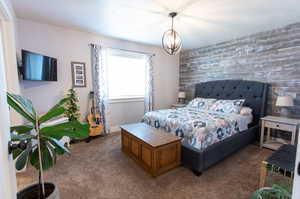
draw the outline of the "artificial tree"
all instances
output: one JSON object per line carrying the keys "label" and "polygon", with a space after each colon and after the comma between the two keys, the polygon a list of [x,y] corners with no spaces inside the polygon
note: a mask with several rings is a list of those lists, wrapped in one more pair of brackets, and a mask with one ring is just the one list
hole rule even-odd
{"label": "artificial tree", "polygon": [[66,110],[64,115],[67,117],[68,117],[69,121],[74,121],[79,119],[80,118],[79,107],[77,104],[78,103],[78,99],[76,91],[72,88],[68,90],[67,97],[69,99],[66,103],[65,106]]}
{"label": "artificial tree", "polygon": [[88,136],[89,130],[88,125],[83,125],[76,121],[71,121],[49,126],[41,125],[51,119],[60,115],[64,114],[66,110],[64,105],[70,101],[68,97],[61,100],[45,114],[40,117],[37,114],[31,102],[18,95],[7,93],[7,101],[11,108],[12,108],[25,118],[29,123],[25,125],[11,127],[11,136],[12,142],[26,142],[26,147],[22,148],[13,148],[13,158],[16,159],[16,169],[20,170],[24,168],[26,164],[30,163],[33,167],[37,169],[39,173],[39,193],[37,198],[45,199],[46,198],[43,177],[43,171],[44,171],[54,166],[56,162],[56,156],[71,152],[58,141],[64,136],[69,136],[67,137],[82,139]]}

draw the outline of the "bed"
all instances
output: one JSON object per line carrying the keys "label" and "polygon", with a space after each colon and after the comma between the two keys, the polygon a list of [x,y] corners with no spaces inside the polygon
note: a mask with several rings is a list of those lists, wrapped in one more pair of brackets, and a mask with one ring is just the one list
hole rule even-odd
{"label": "bed", "polygon": [[174,109],[169,109],[152,111],[145,114],[143,118],[143,122],[153,127],[162,129],[165,131],[177,136],[182,137],[182,140],[187,142],[191,146],[201,151],[205,150],[207,148],[211,145],[215,144],[224,140],[240,132],[248,129],[248,125],[252,122],[252,115],[244,115],[232,113],[225,113],[219,112],[200,109],[187,106],[182,108]]}
{"label": "bed", "polygon": [[143,118],[144,122],[157,128],[161,128],[175,135],[183,137],[182,148],[182,164],[192,170],[196,175],[200,175],[204,170],[215,164],[231,154],[251,143],[259,137],[259,118],[265,115],[268,84],[259,82],[240,80],[220,80],[216,81],[206,82],[195,85],[195,97],[231,100],[240,99],[245,99],[244,106],[250,107],[252,111],[251,117],[230,113],[223,113],[207,110],[201,110],[190,107],[175,109],[159,110],[146,113]]}

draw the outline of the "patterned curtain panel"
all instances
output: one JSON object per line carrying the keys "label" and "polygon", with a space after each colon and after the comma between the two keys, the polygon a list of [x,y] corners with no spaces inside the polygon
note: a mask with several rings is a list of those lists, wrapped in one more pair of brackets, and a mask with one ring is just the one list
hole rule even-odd
{"label": "patterned curtain panel", "polygon": [[105,52],[100,45],[92,44],[91,47],[92,60],[93,80],[93,87],[95,100],[98,110],[102,117],[102,121],[104,125],[104,131],[105,133],[109,133],[109,126],[107,117],[108,109],[108,97],[107,76],[107,71],[105,61]]}
{"label": "patterned curtain panel", "polygon": [[147,55],[145,56],[146,64],[146,80],[145,93],[144,106],[145,113],[153,110],[153,105],[154,107],[153,100],[153,80],[153,68],[152,55]]}

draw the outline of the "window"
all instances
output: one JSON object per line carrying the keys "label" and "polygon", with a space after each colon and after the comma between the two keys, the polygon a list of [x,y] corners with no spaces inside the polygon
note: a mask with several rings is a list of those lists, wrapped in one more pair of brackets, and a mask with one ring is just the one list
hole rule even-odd
{"label": "window", "polygon": [[109,99],[118,99],[139,98],[143,98],[145,94],[145,70],[146,64],[144,55],[118,50],[108,50],[107,59],[108,84],[108,93]]}

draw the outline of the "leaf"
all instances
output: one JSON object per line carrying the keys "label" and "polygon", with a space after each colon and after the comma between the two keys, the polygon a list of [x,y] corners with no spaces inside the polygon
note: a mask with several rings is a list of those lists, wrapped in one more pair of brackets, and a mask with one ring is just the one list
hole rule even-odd
{"label": "leaf", "polygon": [[52,109],[40,118],[39,122],[40,124],[45,122],[53,118],[63,114],[65,112],[65,108],[63,107],[55,107],[57,108]]}
{"label": "leaf", "polygon": [[7,101],[10,106],[16,111],[29,121],[35,124],[36,113],[31,102],[31,101],[28,100],[18,95],[7,93]]}
{"label": "leaf", "polygon": [[39,169],[39,158],[38,151],[38,147],[36,147],[33,151],[31,155],[30,160],[31,165],[37,169],[38,171]]}
{"label": "leaf", "polygon": [[291,193],[286,189],[283,187],[277,184],[273,184],[272,187],[273,189],[278,190],[278,191],[282,196],[287,197],[291,197]]}
{"label": "leaf", "polygon": [[33,129],[34,127],[30,125],[21,125],[17,126],[14,126],[10,128],[10,131],[13,132],[17,132],[18,134],[22,134],[27,133]]}
{"label": "leaf", "polygon": [[70,154],[70,151],[61,143],[56,139],[51,137],[46,136],[42,136],[46,139],[53,145],[56,153],[60,155],[64,154],[65,152]]}
{"label": "leaf", "polygon": [[51,126],[43,127],[45,128],[40,129],[40,133],[46,136],[48,136],[56,139],[59,140],[64,136],[69,136],[67,137],[81,139],[88,137],[89,133],[89,130],[88,125],[83,125],[81,124],[77,121],[69,121],[71,122],[67,122],[59,124],[58,124]]}
{"label": "leaf", "polygon": [[[45,142],[41,142],[41,147],[42,165],[43,171],[48,169],[54,166],[54,163],[55,155],[54,153],[52,157],[51,148],[50,150]],[[33,166],[38,170],[40,170],[40,165],[39,158],[38,147],[36,147],[33,152],[31,156],[30,161],[32,165]]]}
{"label": "leaf", "polygon": [[68,100],[69,102],[69,98],[63,98],[63,99],[58,102],[60,103],[58,103],[54,106],[44,115],[40,118],[39,122],[40,124],[45,122],[64,113],[65,112],[65,108],[63,106]]}
{"label": "leaf", "polygon": [[15,149],[12,151],[13,157],[14,160],[24,151],[18,148],[16,149]]}
{"label": "leaf", "polygon": [[31,150],[31,147],[27,147],[18,157],[16,161],[16,164],[15,165],[17,170],[22,170],[25,166],[27,163],[29,154]]}
{"label": "leaf", "polygon": [[275,184],[271,187],[265,187],[261,188],[254,192],[254,193],[251,198],[252,199],[259,199],[276,198],[280,198],[291,199],[291,193],[290,193],[285,189],[282,187],[278,185]]}
{"label": "leaf", "polygon": [[14,141],[18,141],[32,139],[36,137],[35,135],[29,134],[18,134],[20,135],[11,133],[11,140]]}
{"label": "leaf", "polygon": [[56,154],[55,147],[49,142],[47,142],[47,145],[51,152],[53,159],[54,166],[56,163]]}

